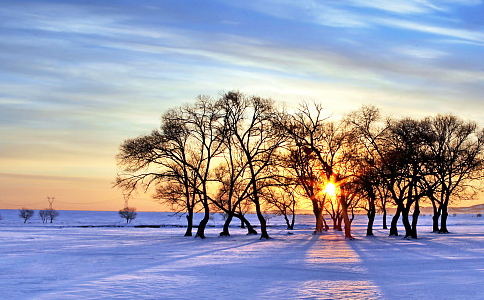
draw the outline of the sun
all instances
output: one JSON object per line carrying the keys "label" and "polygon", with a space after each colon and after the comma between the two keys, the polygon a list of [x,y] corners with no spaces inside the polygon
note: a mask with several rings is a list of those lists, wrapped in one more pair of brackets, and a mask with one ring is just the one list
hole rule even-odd
{"label": "sun", "polygon": [[337,193],[337,189],[336,185],[332,182],[328,182],[325,186],[323,192],[330,196],[335,197]]}

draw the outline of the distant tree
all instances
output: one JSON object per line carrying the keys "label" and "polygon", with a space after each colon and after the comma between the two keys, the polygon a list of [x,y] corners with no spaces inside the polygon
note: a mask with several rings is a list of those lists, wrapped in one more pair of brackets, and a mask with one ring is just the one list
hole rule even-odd
{"label": "distant tree", "polygon": [[40,216],[43,223],[47,223],[50,219],[50,223],[52,223],[55,218],[59,215],[59,212],[54,209],[50,209],[46,208],[47,209],[41,210],[39,212],[39,216]]}
{"label": "distant tree", "polygon": [[25,208],[23,208],[19,210],[19,217],[23,219],[25,224],[34,214],[34,210],[29,209]]}
{"label": "distant tree", "polygon": [[44,209],[39,211],[39,215],[42,221],[42,223],[46,223],[48,219],[48,209]]}
{"label": "distant tree", "polygon": [[269,187],[265,189],[263,194],[264,198],[267,203],[269,208],[274,210],[277,215],[282,215],[284,218],[288,229],[290,230],[294,229],[295,220],[296,214],[297,198],[297,193],[295,192],[296,186],[291,184],[286,185],[282,184],[281,186],[275,187]]}
{"label": "distant tree", "polygon": [[52,223],[54,219],[58,216],[59,216],[59,212],[57,210],[53,209],[49,209],[47,213],[48,213],[48,217],[50,221],[50,223]]}
{"label": "distant tree", "polygon": [[121,210],[120,209],[118,213],[120,217],[126,219],[126,223],[129,223],[137,217],[137,215],[136,208],[132,207],[126,207]]}

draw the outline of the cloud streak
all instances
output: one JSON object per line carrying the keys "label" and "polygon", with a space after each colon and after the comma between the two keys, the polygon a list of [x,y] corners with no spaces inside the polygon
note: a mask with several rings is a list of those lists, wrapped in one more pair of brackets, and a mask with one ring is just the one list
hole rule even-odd
{"label": "cloud streak", "polygon": [[157,127],[163,110],[193,99],[199,94],[217,95],[221,91],[235,89],[294,104],[302,100],[318,99],[331,111],[342,114],[367,102],[381,107],[389,114],[423,116],[428,114],[453,112],[474,119],[481,119],[484,70],[481,54],[484,40],[483,21],[475,15],[484,8],[481,1],[443,1],[417,0],[401,2],[359,0],[347,1],[224,1],[214,0],[202,1],[189,0],[182,2],[162,1],[146,6],[133,1],[125,1],[113,7],[95,2],[61,1],[4,1],[0,10],[0,120],[0,172],[20,175],[11,180],[28,180],[28,176],[86,177],[91,173],[106,179],[113,178],[117,172],[114,156],[122,140],[148,132]]}

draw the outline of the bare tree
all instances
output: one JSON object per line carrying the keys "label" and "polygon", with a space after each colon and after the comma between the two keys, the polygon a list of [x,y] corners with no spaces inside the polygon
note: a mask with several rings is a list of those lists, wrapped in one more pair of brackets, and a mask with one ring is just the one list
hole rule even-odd
{"label": "bare tree", "polygon": [[[225,163],[221,163],[215,170],[215,177],[219,185],[218,194],[212,199],[212,203],[215,207],[223,212],[225,216],[225,221],[223,227],[223,231],[219,234],[222,236],[230,236],[229,230],[229,226],[234,217],[239,218],[243,227],[247,226],[248,230],[248,234],[257,234],[257,232],[252,225],[245,217],[245,210],[241,209],[250,205],[250,201],[247,187],[243,181],[244,171],[244,166],[240,166],[241,162],[240,155],[242,153],[234,151],[232,142],[228,142],[227,151],[224,156]],[[239,158],[235,159],[237,155]]]}
{"label": "bare tree", "polygon": [[132,207],[126,207],[122,209],[118,211],[118,213],[120,217],[126,219],[126,223],[128,224],[129,223],[137,217],[137,215],[136,208]]}
{"label": "bare tree", "polygon": [[39,215],[42,221],[42,223],[46,223],[48,220],[48,214],[47,210],[49,209],[39,210]]}
{"label": "bare tree", "polygon": [[269,237],[267,230],[266,220],[262,213],[262,201],[261,192],[263,188],[269,184],[274,175],[268,172],[270,165],[274,163],[274,158],[280,146],[285,139],[284,135],[277,131],[272,122],[275,113],[273,101],[254,96],[250,97],[237,92],[230,92],[223,95],[220,104],[223,110],[225,127],[227,131],[225,136],[230,137],[229,143],[232,143],[236,152],[241,153],[240,157],[243,168],[243,176],[239,177],[239,181],[243,188],[241,189],[247,193],[247,198],[251,200],[254,205],[261,227],[261,239],[268,239]]}
{"label": "bare tree", "polygon": [[34,214],[34,210],[29,209],[25,208],[23,208],[19,210],[19,217],[23,219],[25,224]]}
{"label": "bare tree", "polygon": [[[390,235],[398,235],[397,222],[401,215],[405,230],[405,237],[417,238],[417,224],[420,211],[420,200],[426,197],[429,189],[424,184],[424,178],[429,175],[433,160],[430,154],[428,144],[434,139],[428,120],[419,120],[408,118],[397,120],[388,119],[384,125],[379,126],[379,111],[373,107],[363,107],[361,110],[351,115],[350,122],[359,133],[361,142],[367,150],[369,161],[381,180],[396,206],[396,212],[391,222]],[[408,219],[412,208],[413,209],[412,222]]]}
{"label": "bare tree", "polygon": [[[348,178],[354,175],[352,169],[347,167],[351,159],[351,152],[347,151],[351,143],[352,133],[347,130],[344,122],[328,122],[329,116],[325,115],[323,107],[315,103],[312,104],[302,103],[296,112],[291,114],[285,113],[281,113],[277,120],[277,125],[283,128],[292,139],[295,147],[302,148],[305,154],[316,163],[317,172],[312,172],[312,175],[318,176],[317,180],[325,185],[330,182],[343,188],[343,185]],[[352,238],[351,233],[351,223],[348,215],[346,199],[346,195],[342,194],[337,196],[340,202],[342,215],[345,226],[345,238]],[[315,180],[310,177],[302,180]]]}
{"label": "bare tree", "polygon": [[53,209],[49,209],[47,212],[50,223],[52,223],[54,219],[58,217],[59,216],[59,212],[57,210]]}
{"label": "bare tree", "polygon": [[[140,187],[146,192],[152,183],[159,186],[153,198],[160,201],[169,203],[173,206],[179,205],[183,211],[187,212],[187,228],[185,236],[192,236],[193,215],[197,199],[195,190],[198,182],[192,163],[196,158],[195,152],[190,147],[190,132],[183,121],[180,109],[172,109],[163,114],[160,130],[154,130],[151,134],[124,141],[120,148],[120,152],[117,156],[118,163],[125,171],[116,178],[116,185],[125,189],[130,193]],[[168,189],[160,188],[167,185]],[[172,196],[176,190],[176,197]]]}
{"label": "bare tree", "polygon": [[[204,217],[198,227],[196,236],[205,237],[204,230],[210,216],[209,207],[209,192],[208,183],[210,179],[212,161],[222,150],[222,143],[223,133],[219,123],[221,117],[213,100],[207,97],[200,96],[194,104],[185,106],[170,110],[163,115],[160,131],[154,131],[149,135],[125,141],[121,146],[118,161],[124,168],[125,173],[118,176],[116,185],[123,187],[131,192],[139,186],[143,186],[146,192],[151,184],[159,185],[154,197],[160,201],[175,201],[176,205],[182,204],[188,213],[188,227],[185,235],[190,237],[193,224],[193,215],[196,205],[200,202],[204,210]],[[182,202],[176,200],[175,194],[183,196],[184,201]],[[165,189],[160,187],[170,187]]]}
{"label": "bare tree", "polygon": [[270,187],[265,188],[263,192],[264,199],[266,200],[269,209],[274,209],[277,214],[283,216],[286,223],[287,229],[291,230],[294,229],[296,213],[297,201],[297,194],[295,190],[297,187],[293,184],[285,184],[283,183],[278,186]]}
{"label": "bare tree", "polygon": [[[431,131],[434,137],[429,143],[431,155],[434,160],[431,169],[430,175],[424,178],[426,187],[429,191],[428,195],[432,203],[434,213],[433,220],[433,231],[440,233],[449,233],[447,227],[448,207],[452,199],[457,197],[464,198],[466,194],[473,191],[474,186],[470,183],[482,178],[482,173],[484,166],[484,130],[479,130],[475,122],[466,122],[456,116],[450,115],[439,115],[435,117],[427,119],[431,126]],[[441,222],[439,227],[439,217]]]}

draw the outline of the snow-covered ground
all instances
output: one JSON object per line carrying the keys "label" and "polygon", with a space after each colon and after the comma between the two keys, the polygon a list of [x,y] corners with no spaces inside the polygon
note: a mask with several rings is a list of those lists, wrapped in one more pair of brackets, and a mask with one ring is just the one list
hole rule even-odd
{"label": "snow-covered ground", "polygon": [[[353,225],[355,240],[345,240],[341,232],[330,232],[317,236],[312,234],[314,217],[307,215],[298,216],[295,230],[287,231],[280,216],[269,219],[271,240],[259,240],[258,236],[247,236],[245,230],[233,226],[230,237],[218,237],[222,220],[217,214],[209,225],[206,240],[184,237],[184,218],[171,217],[166,213],[140,212],[132,225],[123,228],[123,220],[114,212],[60,211],[60,216],[51,224],[42,224],[37,214],[24,225],[16,210],[0,210],[0,299],[320,299],[484,299],[484,219],[471,215],[459,215],[449,218],[450,235],[441,235],[430,233],[431,216],[422,216],[418,240],[405,240],[400,237],[387,237],[387,231],[381,229],[381,219],[376,222],[375,237],[364,237],[366,216],[358,216]],[[133,225],[163,225],[161,228],[140,228]]]}

